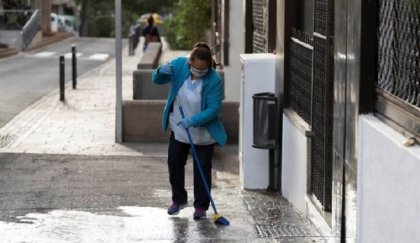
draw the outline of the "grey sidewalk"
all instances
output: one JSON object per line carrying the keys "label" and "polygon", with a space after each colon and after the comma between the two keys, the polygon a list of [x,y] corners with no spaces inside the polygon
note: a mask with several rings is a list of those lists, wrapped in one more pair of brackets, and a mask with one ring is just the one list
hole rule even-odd
{"label": "grey sidewalk", "polygon": [[[76,90],[71,89],[70,82],[66,86],[66,99],[64,103],[59,101],[59,95],[57,90],[44,97],[23,111],[11,121],[0,129],[0,137],[6,137],[5,141],[0,145],[0,152],[27,153],[77,154],[112,155],[137,155],[141,153],[115,143],[115,59],[85,74],[78,79],[78,85]],[[136,66],[139,56],[124,56],[123,75],[123,93],[125,100],[132,97],[132,71]]]}
{"label": "grey sidewalk", "polygon": [[[216,149],[213,174],[213,194],[220,213],[231,221],[231,227],[219,227],[212,222],[212,211],[208,210],[209,220],[192,221],[192,207],[187,207],[179,216],[171,217],[166,214],[166,208],[169,204],[171,195],[168,180],[166,161],[166,144],[116,144],[114,139],[115,129],[115,60],[111,61],[79,78],[77,90],[73,90],[67,85],[65,103],[59,102],[58,91],[54,91],[29,107],[0,129],[0,234],[6,242],[125,242],[150,241],[183,242],[327,242],[308,221],[300,217],[288,203],[278,195],[255,191],[244,191],[240,189],[239,176],[239,165],[236,145]],[[139,55],[129,57],[126,48],[123,52],[123,99],[132,99],[132,72],[140,59]],[[192,160],[187,165],[187,188],[192,206]],[[186,52],[175,52],[164,49],[163,60]]]}
{"label": "grey sidewalk", "polygon": [[[77,90],[72,90],[70,82],[66,86],[66,102],[60,102],[58,90],[52,92],[30,106],[0,129],[0,152],[27,153],[65,154],[90,155],[141,155],[143,150],[150,146],[134,144],[115,144],[115,137],[115,58],[101,66],[89,72],[78,78]],[[132,73],[136,68],[141,56],[139,49],[136,56],[129,56],[126,47],[123,51],[123,99],[128,100],[132,99]],[[165,43],[161,59],[167,60],[177,55],[184,55],[186,51],[168,51]],[[71,80],[70,76],[66,80]]]}

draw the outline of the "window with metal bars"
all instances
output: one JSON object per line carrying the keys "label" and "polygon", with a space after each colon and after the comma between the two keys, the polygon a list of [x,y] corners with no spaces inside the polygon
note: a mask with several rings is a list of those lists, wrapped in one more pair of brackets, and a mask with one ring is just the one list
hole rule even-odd
{"label": "window with metal bars", "polygon": [[246,39],[245,48],[247,53],[270,53],[274,51],[276,47],[276,19],[277,15],[276,10],[277,3],[276,0],[246,0]]}
{"label": "window with metal bars", "polygon": [[379,5],[378,14],[379,18],[378,35],[378,71],[376,113],[377,116],[407,136],[414,136],[420,139],[420,1],[416,0],[379,0]]}
{"label": "window with metal bars", "polygon": [[286,92],[288,93],[287,105],[292,109],[310,126],[311,124],[312,82],[313,40],[311,36],[304,32],[293,28],[292,36],[290,41],[289,80]]}
{"label": "window with metal bars", "polygon": [[268,4],[268,0],[253,0],[252,3],[253,10],[252,15],[254,32],[253,30],[253,53],[262,53],[266,52],[266,44],[267,40],[266,36],[267,32],[267,26],[266,11]]}
{"label": "window with metal bars", "polygon": [[[311,34],[310,32],[293,29],[290,44],[288,82],[285,88],[285,105],[296,112],[309,126],[313,135],[311,138],[311,155],[310,159],[311,169],[310,187],[311,193],[317,200],[324,211],[330,211],[332,204],[332,134],[333,126],[332,122],[333,114],[333,65],[332,44],[334,24],[333,13],[334,12],[333,1],[325,0],[314,0],[311,5],[313,13],[313,26]],[[308,29],[308,22],[301,20],[296,24],[302,27]]]}
{"label": "window with metal bars", "polygon": [[330,70],[332,67],[331,58],[329,58],[330,53],[327,48],[327,38],[321,38],[321,36],[314,36],[314,57],[313,78],[312,125],[311,127],[314,134],[312,139],[311,178],[311,191],[321,203],[325,211],[331,211],[332,195],[332,122],[333,111],[332,90],[332,84],[333,82]]}

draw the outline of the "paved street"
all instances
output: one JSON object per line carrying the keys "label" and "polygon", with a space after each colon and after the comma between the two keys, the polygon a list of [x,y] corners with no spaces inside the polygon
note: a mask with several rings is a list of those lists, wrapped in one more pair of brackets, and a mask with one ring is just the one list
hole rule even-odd
{"label": "paved street", "polygon": [[0,126],[0,128],[16,115],[32,103],[58,88],[59,82],[59,55],[65,55],[65,61],[66,65],[65,74],[65,81],[71,81],[71,46],[76,44],[78,55],[78,76],[82,75],[93,68],[97,67],[110,60],[114,57],[115,51],[114,39],[88,38],[71,38],[51,45],[4,59],[0,59]]}

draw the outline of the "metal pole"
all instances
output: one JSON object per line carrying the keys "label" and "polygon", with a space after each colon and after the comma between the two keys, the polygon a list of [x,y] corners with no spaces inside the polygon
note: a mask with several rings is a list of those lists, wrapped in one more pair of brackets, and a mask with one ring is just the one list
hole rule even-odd
{"label": "metal pole", "polygon": [[116,50],[115,52],[116,56],[116,143],[122,143],[122,51],[121,28],[121,0],[115,0],[115,34],[116,42],[115,46]]}
{"label": "metal pole", "polygon": [[60,80],[59,81],[60,97],[60,101],[64,101],[65,99],[65,81],[64,83],[65,75],[65,64],[64,57],[62,54],[59,58],[59,76]]}
{"label": "metal pole", "polygon": [[77,68],[76,51],[76,46],[74,45],[72,45],[72,85],[73,89],[76,89],[77,85]]}
{"label": "metal pole", "polygon": [[273,149],[269,149],[269,184],[267,190],[268,191],[273,192],[277,190],[277,188],[275,178],[275,150]]}

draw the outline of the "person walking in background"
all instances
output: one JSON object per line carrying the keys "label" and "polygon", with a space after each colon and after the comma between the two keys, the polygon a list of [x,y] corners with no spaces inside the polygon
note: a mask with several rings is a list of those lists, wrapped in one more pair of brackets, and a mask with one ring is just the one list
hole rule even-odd
{"label": "person walking in background", "polygon": [[143,29],[142,34],[145,39],[144,42],[143,48],[143,52],[145,52],[149,43],[152,42],[161,42],[161,41],[158,29],[154,25],[154,20],[153,15],[150,15],[150,16],[147,21],[148,21],[148,25]]}
{"label": "person walking in background", "polygon": [[[178,57],[152,71],[152,81],[157,84],[172,83],[163,113],[162,125],[165,131],[169,125],[171,130],[168,149],[168,159],[169,179],[172,190],[172,204],[167,211],[169,215],[175,215],[187,205],[188,200],[185,188],[185,167],[190,148],[188,137],[185,129],[189,129],[196,150],[207,182],[211,189],[211,175],[213,150],[216,143],[222,146],[226,143],[227,137],[225,130],[218,117],[222,105],[223,93],[221,78],[213,67],[213,60],[209,46],[203,42],[199,42],[194,47],[189,57]],[[205,218],[209,206],[210,200],[201,181],[199,172],[194,162],[194,210],[193,219]],[[186,118],[181,117],[179,109],[181,105]]]}
{"label": "person walking in background", "polygon": [[130,41],[132,46],[131,48],[133,53],[130,55],[134,55],[134,53],[138,45],[140,35],[139,35],[141,27],[140,23],[137,21],[136,23],[130,26],[129,35]]}

